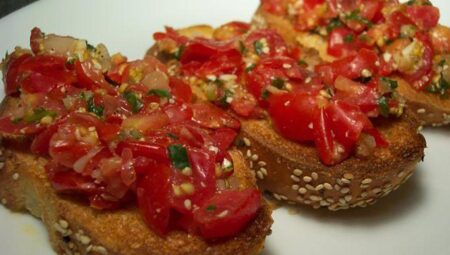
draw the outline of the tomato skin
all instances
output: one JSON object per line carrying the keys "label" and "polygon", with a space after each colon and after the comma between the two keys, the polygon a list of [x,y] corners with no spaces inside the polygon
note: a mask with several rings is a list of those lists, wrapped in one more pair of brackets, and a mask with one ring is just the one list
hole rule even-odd
{"label": "tomato skin", "polygon": [[440,16],[440,14],[439,9],[433,6],[428,5],[424,5],[422,6],[407,6],[406,8],[406,12],[411,19],[419,28],[424,30],[428,30],[434,27],[438,24]]}
{"label": "tomato skin", "polygon": [[[255,216],[261,204],[261,194],[255,189],[247,189],[242,191],[234,191],[230,190],[215,194],[213,197],[206,201],[199,209],[194,212],[194,221],[198,224],[200,235],[208,240],[226,238],[234,235],[243,229]],[[211,209],[213,205],[214,210]]]}
{"label": "tomato skin", "polygon": [[289,56],[288,48],[285,41],[283,39],[275,30],[269,29],[260,29],[254,31],[248,35],[244,42],[246,48],[253,51],[258,54],[255,48],[255,42],[264,39],[267,43],[268,52],[263,51],[259,53],[262,58],[268,57],[283,56]]}
{"label": "tomato skin", "polygon": [[[315,96],[308,95],[305,93],[284,93],[277,95],[272,95],[269,99],[270,106],[268,111],[273,121],[275,128],[285,137],[294,141],[301,142],[305,142],[312,141],[314,136],[314,132],[310,125],[314,120],[317,114],[318,108]],[[301,118],[295,116],[302,116]]]}
{"label": "tomato skin", "polygon": [[75,70],[77,75],[78,81],[78,86],[91,90],[100,89],[104,89],[108,94],[113,95],[117,93],[111,85],[107,83],[101,71],[95,68],[93,63],[89,60],[81,62],[76,60],[75,64]]}
{"label": "tomato skin", "polygon": [[421,62],[421,66],[415,73],[411,74],[404,74],[403,76],[415,89],[420,91],[426,88],[431,82],[433,74],[432,66],[434,53],[434,49],[432,47],[431,41],[427,33],[417,33],[416,38],[421,42],[424,47]]}
{"label": "tomato skin", "polygon": [[38,54],[40,51],[40,43],[43,39],[43,34],[39,28],[35,27],[34,27],[31,32],[30,35],[30,46],[34,54]]}
{"label": "tomato skin", "polygon": [[139,156],[143,157],[147,157],[151,159],[157,160],[161,162],[168,162],[168,158],[166,149],[163,146],[146,142],[128,140],[120,142],[117,146],[116,153],[120,156],[125,149],[130,149],[133,155],[137,157]]}
{"label": "tomato skin", "polygon": [[171,169],[165,165],[160,165],[147,173],[145,177],[139,181],[137,189],[137,195],[139,207],[141,214],[144,218],[145,222],[158,234],[164,236],[169,230],[169,226],[171,211],[169,203],[171,195],[171,181],[170,183]]}
{"label": "tomato skin", "polygon": [[219,128],[212,134],[212,138],[215,142],[220,151],[226,151],[233,143],[237,135],[237,133],[234,129],[228,128]]}
{"label": "tomato skin", "polygon": [[169,85],[171,89],[171,94],[176,98],[182,101],[182,102],[189,103],[192,101],[192,91],[189,85],[182,80],[180,79],[171,77]]}
{"label": "tomato skin", "polygon": [[231,104],[231,109],[240,116],[244,117],[248,117],[252,116],[255,112],[258,103],[254,96],[250,94],[246,93],[243,95],[235,96],[232,101]]}
{"label": "tomato skin", "polygon": [[234,129],[240,129],[240,122],[236,119],[216,106],[210,103],[196,103],[191,105],[193,112],[193,118],[192,116],[193,121],[204,127],[208,128],[215,129],[223,127],[228,127]]}
{"label": "tomato skin", "polygon": [[[344,27],[334,28],[328,39],[328,44],[327,53],[335,57],[345,57],[357,53],[359,49],[367,48],[371,48],[367,44],[360,39],[359,38],[356,33],[349,29]],[[350,37],[352,39],[346,39]]]}
{"label": "tomato skin", "polygon": [[262,0],[262,8],[266,11],[273,14],[277,15],[281,15],[285,14],[286,10],[284,7],[283,2],[284,4],[283,0]]}
{"label": "tomato skin", "polygon": [[8,65],[6,74],[4,79],[5,83],[5,94],[8,95],[12,95],[16,94],[19,90],[20,85],[19,82],[20,75],[19,68],[23,62],[30,58],[31,58],[31,54],[24,54],[16,58],[12,58],[9,63]]}
{"label": "tomato skin", "polygon": [[314,137],[315,145],[317,148],[320,157],[322,161],[325,165],[332,165],[336,163],[334,153],[335,149],[334,146],[334,142],[332,136],[330,123],[329,118],[327,114],[323,108],[322,108],[317,118],[315,118],[314,125]]}

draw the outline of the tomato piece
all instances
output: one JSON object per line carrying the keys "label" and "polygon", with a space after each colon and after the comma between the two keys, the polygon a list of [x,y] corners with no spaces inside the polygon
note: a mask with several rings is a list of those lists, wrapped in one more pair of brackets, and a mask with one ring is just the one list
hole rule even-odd
{"label": "tomato piece", "polygon": [[163,127],[169,123],[169,117],[165,113],[160,111],[156,111],[149,114],[136,114],[132,116],[125,119],[122,123],[122,128],[127,129],[133,130],[137,130],[144,134],[157,130]]}
{"label": "tomato piece", "polygon": [[171,209],[169,203],[172,189],[170,180],[171,170],[168,166],[161,164],[147,172],[147,175],[140,180],[136,191],[138,200],[139,208],[144,220],[151,228],[155,232],[160,235],[165,235],[169,230],[169,225],[171,213]]}
{"label": "tomato piece", "polygon": [[209,128],[215,129],[223,127],[228,127],[234,129],[240,129],[240,122],[229,114],[224,111],[216,106],[210,103],[196,103],[191,105],[193,112],[193,118],[192,116],[193,121],[204,127]]}
{"label": "tomato piece", "polygon": [[387,18],[388,28],[386,35],[388,39],[393,40],[399,37],[401,33],[401,27],[405,25],[413,25],[414,23],[411,19],[401,12],[400,11],[396,11],[393,13]]}
{"label": "tomato piece", "polygon": [[[378,82],[372,82],[368,84],[362,84],[349,79],[339,75],[335,82],[336,93],[335,98],[338,100],[345,100],[346,102],[354,104],[359,106],[362,111],[367,114],[372,113],[373,117],[378,117],[378,100],[381,96],[377,89]],[[371,80],[377,80],[376,78]]]}
{"label": "tomato piece", "polygon": [[132,153],[135,157],[141,156],[142,157],[147,157],[156,160],[160,162],[168,162],[168,158],[166,149],[163,146],[146,142],[138,141],[127,140],[121,142],[117,145],[116,152],[117,154],[121,155],[124,149],[130,149]]}
{"label": "tomato piece", "polygon": [[193,115],[193,113],[192,109],[188,106],[184,104],[166,104],[168,105],[164,106],[163,110],[168,117],[170,123],[175,124],[173,123],[178,123],[187,121],[192,119]]}
{"label": "tomato piece", "polygon": [[177,31],[171,27],[166,27],[166,31],[165,33],[161,32],[154,33],[153,37],[155,41],[158,41],[167,40],[167,39],[175,41],[176,43],[181,45],[187,43],[187,42],[189,39],[187,37],[179,35]]}
{"label": "tomato piece", "polygon": [[200,235],[207,239],[216,239],[229,237],[234,235],[246,227],[252,219],[256,216],[257,212],[261,205],[261,197],[260,192],[255,189],[249,189],[241,191],[235,191],[229,190],[218,193],[204,203],[198,210],[194,212],[194,220],[199,226]]}
{"label": "tomato piece", "polygon": [[336,158],[335,149],[334,143],[332,135],[332,130],[330,125],[330,121],[326,113],[322,107],[317,118],[315,118],[314,124],[314,139],[315,145],[318,151],[320,158],[323,163],[327,165],[331,165],[336,164],[338,159]]}
{"label": "tomato piece", "polygon": [[261,57],[289,56],[288,48],[285,41],[283,39],[275,30],[267,29],[260,29],[254,31],[248,35],[244,42],[246,49],[250,50],[255,53]]}
{"label": "tomato piece", "polygon": [[182,102],[189,103],[192,101],[192,91],[189,85],[182,80],[177,78],[172,77],[171,76],[169,85],[171,89],[171,94],[177,99],[181,100]]}
{"label": "tomato piece", "polygon": [[18,57],[11,57],[10,61],[8,63],[6,71],[5,80],[5,91],[6,95],[12,95],[18,92],[19,92],[20,82],[19,78],[21,78],[19,69],[22,63],[28,59],[32,57],[31,54],[24,54]]}
{"label": "tomato piece", "polygon": [[220,128],[216,130],[215,130],[213,134],[212,133],[212,138],[215,142],[220,151],[226,151],[233,143],[237,135],[237,133],[234,129],[226,128]]}
{"label": "tomato piece", "polygon": [[404,74],[403,77],[417,90],[422,90],[428,86],[431,82],[433,74],[433,70],[432,70],[434,51],[431,45],[431,41],[427,33],[417,33],[416,36],[417,40],[420,41],[423,46],[423,52],[420,64],[421,64],[418,70],[412,74]]}
{"label": "tomato piece", "polygon": [[105,79],[101,70],[97,69],[91,61],[87,60],[82,62],[78,61],[75,62],[75,69],[78,79],[78,86],[91,90],[100,89],[104,89],[108,94],[113,95],[117,93],[111,85],[107,83]]}
{"label": "tomato piece", "polygon": [[327,52],[331,55],[337,57],[345,57],[357,53],[359,49],[366,48],[371,48],[367,44],[358,37],[356,33],[351,30],[347,28],[341,27],[333,29],[328,39],[328,45]]}
{"label": "tomato piece", "polygon": [[98,188],[93,179],[87,176],[83,176],[75,172],[63,167],[59,165],[54,161],[50,161],[50,162],[46,164],[45,168],[47,172],[52,185],[55,190],[59,192],[68,193],[92,194],[99,192]]}
{"label": "tomato piece", "polygon": [[250,28],[250,24],[249,24],[245,22],[236,21],[232,21],[220,26],[219,28],[215,29],[213,36],[214,36],[214,39],[222,41],[229,40],[233,39],[242,35],[246,33]]}
{"label": "tomato piece", "polygon": [[247,117],[253,116],[257,107],[257,101],[254,96],[248,93],[244,93],[234,97],[232,102],[231,103],[231,109],[240,116]]}
{"label": "tomato piece", "polygon": [[50,142],[51,138],[57,131],[60,124],[61,123],[57,122],[47,127],[44,131],[39,134],[34,138],[30,148],[33,153],[44,156],[48,154],[49,152]]}
{"label": "tomato piece", "polygon": [[280,133],[283,136],[294,141],[301,142],[313,141],[314,133],[312,124],[318,111],[318,107],[315,96],[309,95],[305,93],[284,93],[282,94],[272,95],[269,99],[270,106],[269,107],[269,113],[275,127]]}
{"label": "tomato piece", "polygon": [[286,9],[284,5],[282,4],[284,3],[283,0],[262,0],[262,7],[265,11],[276,15],[280,15],[280,16],[286,13]]}
{"label": "tomato piece", "polygon": [[429,5],[423,5],[419,6],[415,5],[413,6],[407,6],[406,8],[406,12],[411,19],[419,28],[424,30],[428,30],[436,26],[438,23],[440,16],[440,14],[439,9],[433,6]]}

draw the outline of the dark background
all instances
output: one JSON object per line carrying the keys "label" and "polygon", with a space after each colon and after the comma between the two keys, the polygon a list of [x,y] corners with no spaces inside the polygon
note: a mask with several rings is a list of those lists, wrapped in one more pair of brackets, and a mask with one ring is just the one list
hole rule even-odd
{"label": "dark background", "polygon": [[1,18],[14,11],[28,4],[37,1],[35,0],[0,0],[0,18]]}

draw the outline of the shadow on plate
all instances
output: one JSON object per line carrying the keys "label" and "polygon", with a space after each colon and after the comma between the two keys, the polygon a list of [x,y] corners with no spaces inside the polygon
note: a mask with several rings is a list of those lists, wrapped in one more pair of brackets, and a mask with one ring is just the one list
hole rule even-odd
{"label": "shadow on plate", "polygon": [[292,216],[302,217],[306,219],[316,220],[325,223],[344,224],[348,226],[355,225],[359,225],[367,227],[374,227],[381,224],[388,224],[392,221],[404,217],[409,213],[420,207],[426,196],[422,181],[423,171],[426,171],[420,165],[410,180],[400,186],[400,188],[387,196],[381,199],[374,205],[363,208],[355,208],[334,212],[324,209],[319,209],[317,210],[310,207],[302,206],[289,206],[287,210],[298,212],[298,214]]}

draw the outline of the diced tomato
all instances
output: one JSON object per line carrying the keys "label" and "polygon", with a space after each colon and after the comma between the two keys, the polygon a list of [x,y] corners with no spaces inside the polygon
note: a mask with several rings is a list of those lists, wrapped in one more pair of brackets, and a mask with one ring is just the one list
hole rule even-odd
{"label": "diced tomato", "polygon": [[220,128],[216,130],[215,130],[213,134],[212,133],[212,138],[216,143],[217,147],[222,151],[226,151],[232,144],[237,135],[237,133],[234,129],[226,128]]}
{"label": "diced tomato", "polygon": [[358,37],[358,35],[351,30],[347,28],[341,27],[333,29],[328,39],[328,47],[327,52],[331,55],[337,57],[345,57],[357,53],[359,49],[366,48],[370,48],[367,44]]}
{"label": "diced tomato", "polygon": [[231,103],[231,109],[239,115],[245,117],[249,117],[253,115],[257,106],[257,101],[254,96],[248,93],[245,93],[234,97],[232,102]]}
{"label": "diced tomato", "polygon": [[432,47],[430,39],[427,33],[417,33],[416,36],[417,40],[423,45],[423,52],[420,63],[420,66],[417,71],[412,74],[404,74],[403,76],[414,88],[418,90],[422,90],[428,86],[431,82],[433,74],[432,65],[433,63],[434,51]]}
{"label": "diced tomato", "polygon": [[121,155],[124,149],[130,149],[133,155],[137,157],[141,156],[142,157],[147,157],[156,160],[160,162],[168,162],[168,158],[166,149],[161,145],[138,141],[127,140],[121,142],[117,145],[116,152],[117,154]]}
{"label": "diced tomato", "polygon": [[275,30],[267,29],[260,29],[254,31],[248,35],[244,42],[246,48],[251,51],[262,57],[287,56],[289,55],[288,50],[286,43],[283,39]]}
{"label": "diced tomato", "polygon": [[133,130],[131,129],[137,130],[144,134],[157,130],[165,126],[169,123],[169,118],[164,112],[156,111],[149,114],[136,114],[132,116],[125,119],[122,123],[122,128]]}
{"label": "diced tomato", "polygon": [[50,165],[46,165],[47,171],[54,171],[49,174],[52,185],[55,190],[59,192],[66,193],[91,194],[98,192],[98,188],[95,184],[93,179],[79,174],[75,172],[68,169],[59,170],[59,171],[50,170]]}
{"label": "diced tomato", "polygon": [[43,132],[40,133],[34,138],[30,148],[33,153],[44,156],[48,154],[49,152],[50,141],[52,136],[57,132],[59,126],[62,122],[62,120],[60,120],[46,128]]}
{"label": "diced tomato", "polygon": [[177,123],[184,122],[192,119],[193,115],[193,111],[192,110],[188,105],[184,104],[167,104],[163,109],[163,110],[168,117],[169,120],[171,124]]}
{"label": "diced tomato", "polygon": [[171,211],[170,205],[169,203],[171,195],[171,190],[172,190],[170,178],[171,174],[171,170],[168,166],[161,164],[147,172],[147,175],[139,181],[137,189],[137,197],[140,211],[145,221],[151,228],[155,232],[160,235],[164,235],[169,231],[169,227]]}
{"label": "diced tomato", "polygon": [[171,27],[166,27],[166,32],[164,33],[160,32],[154,33],[153,38],[156,40],[154,41],[159,41],[163,40],[168,39],[172,40],[181,45],[187,43],[188,39],[187,37],[179,35],[178,32]]}
{"label": "diced tomato", "polygon": [[180,79],[171,77],[170,79],[170,83],[169,85],[171,89],[171,94],[176,98],[186,103],[190,103],[192,100],[192,91],[189,85],[182,80]]}
{"label": "diced tomato", "polygon": [[388,29],[386,35],[388,39],[393,40],[399,37],[401,32],[401,27],[405,25],[414,25],[413,21],[401,12],[400,11],[396,11],[390,15],[387,19]]}
{"label": "diced tomato", "polygon": [[234,21],[230,22],[220,26],[219,28],[215,29],[213,36],[214,36],[214,39],[222,41],[229,40],[233,39],[246,33],[250,28],[250,24],[249,24],[245,22]]}
{"label": "diced tomato", "polygon": [[247,226],[251,220],[255,217],[257,212],[260,207],[261,199],[260,193],[254,189],[249,189],[241,191],[223,191],[215,195],[204,203],[199,209],[194,212],[194,220],[199,225],[199,229],[201,236],[207,239],[216,239],[229,237],[234,235]]}
{"label": "diced tomato", "polygon": [[315,146],[316,146],[321,159],[323,163],[327,165],[331,165],[336,164],[338,159],[336,157],[335,148],[333,139],[332,134],[332,130],[330,125],[330,121],[324,109],[320,109],[320,113],[313,123],[314,127],[314,136]]}
{"label": "diced tomato", "polygon": [[77,74],[78,80],[78,86],[91,90],[100,89],[104,89],[108,94],[113,95],[117,93],[111,85],[107,83],[100,69],[95,68],[93,63],[89,60],[81,62],[76,60],[75,64],[75,70]]}
{"label": "diced tomato", "polygon": [[204,127],[209,128],[215,129],[223,127],[228,127],[234,129],[240,129],[240,122],[236,119],[230,115],[219,108],[210,103],[196,103],[191,105],[193,112],[193,120],[197,123]]}
{"label": "diced tomato", "polygon": [[22,63],[28,59],[31,58],[31,54],[24,54],[18,57],[16,57],[12,56],[8,63],[5,78],[5,91],[6,95],[12,95],[18,92],[19,92],[20,84],[21,73],[19,69]]}
{"label": "diced tomato", "polygon": [[406,6],[406,11],[408,15],[411,19],[419,28],[424,30],[428,30],[436,26],[438,23],[440,16],[440,14],[439,9],[433,6],[429,5],[422,5],[420,6],[415,5],[411,6]]}

